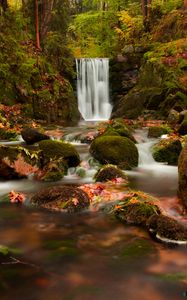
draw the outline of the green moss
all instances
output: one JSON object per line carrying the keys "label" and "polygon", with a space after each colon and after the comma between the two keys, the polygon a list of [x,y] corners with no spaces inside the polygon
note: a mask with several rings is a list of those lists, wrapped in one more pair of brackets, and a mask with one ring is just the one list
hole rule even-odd
{"label": "green moss", "polygon": [[156,161],[161,162],[166,162],[171,165],[177,165],[179,156],[182,149],[182,146],[180,140],[171,138],[169,138],[167,139],[161,140],[160,142],[153,147],[153,157]]}
{"label": "green moss", "polygon": [[90,201],[90,200],[87,194],[82,190],[78,188],[70,186],[53,186],[40,191],[34,195],[31,199],[31,204],[37,205],[44,208],[51,210],[62,211],[64,210],[70,213],[77,212],[78,212],[89,207]]}
{"label": "green moss", "polygon": [[12,162],[14,162],[17,158],[20,152],[18,148],[17,147],[3,146],[5,145],[1,146],[0,147],[0,159],[6,158],[6,157]]}
{"label": "green moss", "polygon": [[55,141],[49,140],[45,140],[38,143],[39,147],[39,148],[42,152],[43,159],[45,164],[50,161],[53,160],[60,159],[58,158],[63,158],[67,163],[69,167],[76,167],[80,162],[80,158],[78,153],[75,147],[69,143],[65,142]]}
{"label": "green moss", "polygon": [[134,204],[132,199],[131,201],[133,202],[128,201],[125,203],[121,205],[120,203],[119,208],[116,209],[115,214],[118,219],[122,222],[132,225],[140,225],[145,227],[147,220],[153,215],[161,213],[156,205],[145,202],[134,202]]}
{"label": "green moss", "polygon": [[148,132],[148,137],[153,138],[157,138],[161,136],[162,135],[170,133],[171,131],[170,127],[163,125],[159,126],[155,126],[149,127]]}
{"label": "green moss", "polygon": [[104,164],[112,163],[111,164],[117,165],[122,168],[130,169],[137,166],[138,164],[138,151],[134,143],[129,139],[124,137],[112,136],[101,136],[97,138],[91,143],[90,150],[91,155],[101,163]]}
{"label": "green moss", "polygon": [[186,241],[187,243],[187,228],[176,220],[164,215],[154,215],[150,217],[150,218],[147,222],[147,226],[151,232],[151,233],[156,235],[156,237],[158,236],[162,238],[165,238],[170,240],[179,241]]}
{"label": "green moss", "polygon": [[184,135],[186,135],[187,133],[187,112],[184,116],[184,118],[180,125],[178,129],[179,134]]}
{"label": "green moss", "polygon": [[8,131],[8,129],[0,128],[0,139],[9,140],[15,140],[17,137],[17,132],[14,130],[9,129]]}
{"label": "green moss", "polygon": [[94,176],[95,181],[98,182],[105,182],[109,180],[111,180],[115,178],[120,178],[127,179],[126,175],[125,175],[123,171],[116,166],[114,165],[109,164],[100,168]]}
{"label": "green moss", "polygon": [[136,142],[132,134],[132,130],[127,126],[122,118],[117,118],[113,120],[111,120],[111,122],[106,128],[105,133],[104,131],[103,135],[120,136],[126,137],[130,139],[134,142]]}
{"label": "green moss", "polygon": [[184,148],[183,148],[179,157],[178,164],[178,171],[179,177],[178,188],[178,192],[180,199],[181,197],[182,202],[186,209],[187,209],[187,144],[185,144]]}

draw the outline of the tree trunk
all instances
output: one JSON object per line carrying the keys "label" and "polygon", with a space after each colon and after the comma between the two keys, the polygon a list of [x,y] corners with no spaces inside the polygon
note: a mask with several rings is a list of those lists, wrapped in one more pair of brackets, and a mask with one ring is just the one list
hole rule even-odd
{"label": "tree trunk", "polygon": [[187,0],[184,0],[184,8],[187,9]]}
{"label": "tree trunk", "polygon": [[36,47],[39,49],[41,49],[40,45],[40,41],[39,28],[39,24],[38,9],[38,0],[35,0],[35,24],[36,40]]}
{"label": "tree trunk", "polygon": [[150,16],[151,4],[152,0],[141,0],[141,4],[142,8],[143,19],[144,27],[146,31],[149,31],[150,27],[150,23],[148,22],[150,22],[149,18]]}
{"label": "tree trunk", "polygon": [[4,13],[6,11],[8,7],[8,3],[7,0],[0,0],[0,5],[2,6]]}
{"label": "tree trunk", "polygon": [[54,0],[44,0],[43,3],[42,7],[41,24],[40,35],[41,33],[41,40],[43,41],[45,38],[48,30],[48,26],[51,20],[52,16],[52,10],[54,6]]}

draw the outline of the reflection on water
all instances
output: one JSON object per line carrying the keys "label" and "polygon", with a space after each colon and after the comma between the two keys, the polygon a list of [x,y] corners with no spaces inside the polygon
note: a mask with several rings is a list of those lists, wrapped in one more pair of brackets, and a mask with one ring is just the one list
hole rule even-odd
{"label": "reflection on water", "polygon": [[[14,253],[3,258],[0,253],[0,284],[1,300],[19,299],[28,300],[122,300],[149,300],[151,295],[151,300],[161,300],[170,299],[175,300],[182,299],[187,289],[187,247],[170,248],[152,241],[146,232],[138,228],[123,225],[112,219],[100,213],[88,212],[71,216],[64,213],[54,213],[22,206],[0,203],[0,244],[10,247]],[[177,187],[177,168],[156,163],[150,154],[150,148],[155,141],[147,139],[145,132],[137,132],[140,137],[139,151],[140,155],[139,168],[128,172],[131,183],[131,187],[162,196],[163,202],[172,206]],[[0,182],[0,197],[14,190],[27,193],[32,193],[49,184],[24,179],[15,181]],[[80,184],[93,181],[92,177],[96,169],[91,167],[87,172],[85,178],[79,178],[73,170],[61,181],[56,184]],[[76,146],[83,160],[88,160],[88,146],[77,144]],[[119,191],[124,188],[118,186]]]}
{"label": "reflection on water", "polygon": [[43,299],[51,300],[53,299],[98,300],[127,299],[131,300],[138,299],[150,299],[150,291],[154,300],[177,299],[182,298],[182,294],[186,289],[187,271],[186,248],[167,248],[150,240],[149,236],[143,231],[137,228],[122,225],[101,214],[88,213],[70,216],[65,214],[50,213],[21,207],[6,205],[1,205],[0,214],[1,229],[0,234],[1,243],[22,251],[23,252],[11,255],[21,261],[11,266],[12,260],[7,260],[7,264],[1,265],[0,285],[1,299],[28,299],[32,300]]}

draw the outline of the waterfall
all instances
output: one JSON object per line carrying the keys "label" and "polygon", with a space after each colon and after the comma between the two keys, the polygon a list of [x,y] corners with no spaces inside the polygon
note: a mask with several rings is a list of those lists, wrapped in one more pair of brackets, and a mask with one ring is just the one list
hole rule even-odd
{"label": "waterfall", "polygon": [[80,112],[85,120],[105,120],[109,119],[111,112],[112,108],[109,102],[109,59],[105,58],[84,58],[80,59],[76,59],[77,81],[77,87],[78,107]]}

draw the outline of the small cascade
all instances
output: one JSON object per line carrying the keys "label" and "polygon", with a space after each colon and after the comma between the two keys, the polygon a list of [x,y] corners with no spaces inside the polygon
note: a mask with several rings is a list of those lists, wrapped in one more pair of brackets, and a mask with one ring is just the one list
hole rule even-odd
{"label": "small cascade", "polygon": [[82,59],[76,59],[77,81],[77,90],[78,104],[79,110],[85,120],[105,120],[109,119],[111,113],[112,107],[109,101],[109,58],[84,58]]}

